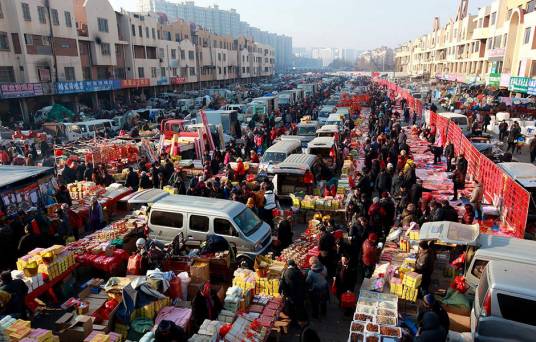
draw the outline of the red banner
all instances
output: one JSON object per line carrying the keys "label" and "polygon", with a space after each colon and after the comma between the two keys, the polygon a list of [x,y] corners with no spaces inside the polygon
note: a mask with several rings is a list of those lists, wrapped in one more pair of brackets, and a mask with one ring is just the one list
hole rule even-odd
{"label": "red banner", "polygon": [[170,77],[170,84],[173,85],[177,85],[184,84],[186,82],[186,78],[184,77]]}
{"label": "red banner", "polygon": [[121,88],[130,88],[145,87],[150,86],[150,79],[143,78],[145,79],[133,79],[121,80]]}

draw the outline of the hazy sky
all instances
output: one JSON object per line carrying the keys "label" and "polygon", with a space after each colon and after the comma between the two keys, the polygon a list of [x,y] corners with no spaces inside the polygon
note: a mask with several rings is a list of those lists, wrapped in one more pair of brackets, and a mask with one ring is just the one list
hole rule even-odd
{"label": "hazy sky", "polygon": [[[293,47],[335,47],[369,49],[384,45],[395,47],[400,43],[431,31],[434,17],[440,16],[442,26],[455,14],[458,0],[294,0],[195,0],[196,5],[203,6],[217,4],[223,9],[235,8],[241,16],[241,20],[261,29],[293,36]],[[137,0],[109,0],[117,9],[122,7],[128,10],[136,10]],[[490,4],[493,0],[470,0],[470,13],[476,14],[478,7]]]}

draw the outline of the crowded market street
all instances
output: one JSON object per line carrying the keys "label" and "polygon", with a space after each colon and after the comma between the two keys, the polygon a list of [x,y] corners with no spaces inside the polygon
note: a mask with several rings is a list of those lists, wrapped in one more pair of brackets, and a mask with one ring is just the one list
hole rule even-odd
{"label": "crowded market street", "polygon": [[[534,341],[536,300],[536,61],[529,50],[536,48],[536,1],[475,0],[481,7],[459,0],[455,15],[443,27],[435,15],[432,32],[402,43],[383,27],[372,35],[357,35],[376,8],[367,0],[358,8],[349,0],[333,6],[357,15],[326,19],[325,26],[340,26],[341,37],[330,37],[335,45],[357,37],[363,47],[385,39],[385,46],[361,52],[353,49],[293,47],[292,39],[309,46],[303,32],[293,32],[293,37],[262,30],[241,20],[237,10],[162,0],[113,0],[0,2],[0,37],[0,121],[0,315],[0,341],[31,342],[406,342]],[[312,24],[319,10],[312,6],[295,15],[296,26],[305,21],[320,43],[325,32]],[[283,21],[289,9],[274,11],[252,0],[264,16]],[[391,10],[402,18],[414,15],[415,9],[395,4]],[[425,29],[416,21],[408,24],[404,34]],[[421,5],[422,17],[440,10]]]}

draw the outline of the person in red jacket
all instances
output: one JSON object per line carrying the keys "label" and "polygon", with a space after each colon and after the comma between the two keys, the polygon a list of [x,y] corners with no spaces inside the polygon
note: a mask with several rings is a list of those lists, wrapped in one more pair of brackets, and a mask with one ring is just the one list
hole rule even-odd
{"label": "person in red jacket", "polygon": [[250,153],[250,162],[253,163],[259,163],[259,157],[257,153],[253,150],[251,150]]}
{"label": "person in red jacket", "polygon": [[236,173],[235,173],[237,181],[241,181],[244,179],[246,172],[244,164],[241,158],[238,158],[237,161]]}
{"label": "person in red jacket", "polygon": [[378,260],[378,250],[376,245],[378,238],[377,234],[373,232],[369,233],[369,234],[367,239],[363,242],[362,247],[362,259],[364,271],[364,275],[366,278],[370,278],[374,270],[376,264]]}
{"label": "person in red jacket", "polygon": [[309,194],[312,194],[313,187],[314,181],[314,177],[313,173],[309,170],[306,170],[303,177],[303,181],[305,186],[306,186],[308,195]]}

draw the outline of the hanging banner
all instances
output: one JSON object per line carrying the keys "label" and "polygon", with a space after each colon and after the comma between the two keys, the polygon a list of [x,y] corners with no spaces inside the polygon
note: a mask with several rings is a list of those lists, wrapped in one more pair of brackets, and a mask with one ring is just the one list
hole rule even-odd
{"label": "hanging banner", "polygon": [[528,84],[527,90],[527,94],[532,95],[536,95],[536,79],[529,79]]}
{"label": "hanging banner", "polygon": [[120,88],[120,80],[89,80],[85,81],[58,82],[56,82],[56,94],[71,94],[76,93],[91,92],[106,91],[115,90]]}
{"label": "hanging banner", "polygon": [[41,83],[14,83],[10,84],[2,84],[0,88],[2,94],[2,98],[10,98],[27,97],[44,95],[43,87]]}
{"label": "hanging banner", "polygon": [[486,84],[489,86],[498,87],[500,86],[501,74],[499,73],[490,73],[488,76],[488,78]]}
{"label": "hanging banner", "polygon": [[150,79],[142,78],[144,79],[133,79],[121,80],[121,85],[120,83],[121,88],[132,88],[145,87],[150,86]]}
{"label": "hanging banner", "polygon": [[523,93],[527,93],[528,87],[528,83],[530,79],[525,77],[511,77],[508,89],[511,91]]}

